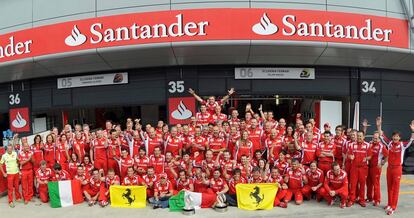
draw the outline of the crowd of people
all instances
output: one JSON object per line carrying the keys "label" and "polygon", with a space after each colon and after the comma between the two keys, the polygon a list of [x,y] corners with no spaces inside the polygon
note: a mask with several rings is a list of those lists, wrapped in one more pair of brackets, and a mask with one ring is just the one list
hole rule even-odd
{"label": "crowd of people", "polygon": [[332,129],[327,122],[322,131],[316,127],[314,118],[304,121],[298,113],[294,124],[288,126],[284,118],[276,120],[272,111],[263,111],[262,106],[255,113],[249,103],[246,107],[244,118],[239,118],[239,111],[235,109],[231,110],[228,115],[222,112],[227,99],[235,92],[232,88],[222,100],[217,100],[212,96],[205,101],[190,88],[189,92],[200,102],[200,111],[186,124],[171,126],[160,120],[155,127],[149,124],[142,126],[139,119],[127,118],[124,130],[121,125],[107,120],[104,128],[90,132],[89,125],[65,125],[61,131],[54,127],[44,139],[38,134],[31,143],[25,137],[19,138],[17,133],[1,159],[0,164],[6,166],[6,172],[0,167],[2,175],[7,178],[9,205],[14,208],[13,192],[17,201],[23,201],[26,205],[37,196],[43,202],[48,202],[48,181],[79,180],[82,184],[85,199],[91,207],[97,203],[103,207],[109,205],[109,186],[114,185],[146,185],[148,201],[156,208],[168,208],[168,199],[180,190],[225,195],[228,206],[237,206],[236,185],[242,183],[277,183],[279,188],[273,206],[286,208],[292,200],[297,204],[302,204],[304,200],[326,201],[329,206],[333,205],[336,199],[340,199],[340,208],[351,207],[356,203],[363,207],[369,202],[378,207],[381,200],[380,177],[383,166],[387,163],[387,183],[388,201],[384,209],[388,215],[393,214],[397,208],[404,150],[411,145],[414,138],[414,121],[409,125],[412,133],[410,142],[402,142],[399,132],[393,132],[390,141],[381,130],[382,119],[378,117],[375,122],[377,127],[370,142],[365,141],[366,123],[360,131],[340,125]]}

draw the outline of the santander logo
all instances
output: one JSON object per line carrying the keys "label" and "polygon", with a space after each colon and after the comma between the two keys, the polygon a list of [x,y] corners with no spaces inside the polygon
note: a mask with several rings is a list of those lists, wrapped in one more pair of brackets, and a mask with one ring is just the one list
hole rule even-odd
{"label": "santander logo", "polygon": [[21,112],[18,112],[15,118],[12,122],[13,127],[17,128],[18,129],[22,128],[26,126],[27,122],[22,116],[20,113]]}
{"label": "santander logo", "polygon": [[172,112],[171,115],[174,119],[180,120],[184,120],[190,118],[192,116],[192,112],[189,110],[188,110],[186,106],[183,102],[184,101],[180,101],[180,102],[177,109]]}
{"label": "santander logo", "polygon": [[252,31],[260,35],[270,35],[274,34],[278,31],[278,27],[274,24],[273,24],[269,18],[266,13],[264,13],[260,20],[260,22],[256,24],[252,27]]}
{"label": "santander logo", "polygon": [[71,33],[72,34],[65,38],[65,44],[72,47],[81,45],[87,41],[87,37],[80,32],[76,25],[75,24]]}
{"label": "santander logo", "polygon": [[209,22],[207,21],[194,22],[185,18],[183,14],[178,14],[172,22],[164,23],[157,23],[152,25],[146,24],[139,24],[135,22],[128,23],[114,28],[105,28],[105,23],[97,22],[91,24],[88,31],[86,31],[86,35],[82,34],[75,24],[70,35],[65,38],[65,44],[72,47],[81,45],[88,41],[88,43],[93,44],[107,43],[123,41],[152,39],[155,38],[171,38],[188,36],[192,37],[199,36],[206,36],[207,27],[209,26]]}

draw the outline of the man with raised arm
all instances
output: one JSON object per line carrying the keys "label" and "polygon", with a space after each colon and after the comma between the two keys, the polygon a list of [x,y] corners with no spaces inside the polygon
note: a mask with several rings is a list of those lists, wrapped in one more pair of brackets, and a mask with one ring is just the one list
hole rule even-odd
{"label": "man with raised arm", "polygon": [[199,97],[191,87],[189,90],[189,93],[195,97],[197,101],[199,101],[201,104],[206,106],[207,107],[207,111],[212,115],[213,115],[215,111],[215,107],[220,106],[220,107],[224,105],[231,95],[235,93],[234,87],[233,89],[232,87],[229,91],[228,89],[228,94],[221,99],[220,101],[216,101],[216,98],[213,96],[209,96],[207,101],[202,99],[200,96]]}
{"label": "man with raised arm", "polygon": [[396,131],[392,133],[392,139],[390,140],[385,136],[382,130],[382,118],[378,117],[376,121],[377,129],[381,136],[382,141],[387,145],[389,154],[388,158],[387,179],[388,202],[385,208],[387,215],[391,215],[395,212],[397,207],[400,187],[400,182],[402,174],[402,166],[404,154],[407,148],[411,146],[414,140],[414,120],[410,123],[411,135],[411,139],[407,142],[402,142],[400,133]]}

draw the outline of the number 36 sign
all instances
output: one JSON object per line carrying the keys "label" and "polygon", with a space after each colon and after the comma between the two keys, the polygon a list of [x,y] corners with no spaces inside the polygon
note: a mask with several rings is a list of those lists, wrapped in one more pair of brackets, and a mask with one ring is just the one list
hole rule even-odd
{"label": "number 36 sign", "polygon": [[8,100],[9,110],[10,129],[14,132],[22,133],[23,132],[30,132],[31,120],[30,112],[31,100],[30,91],[24,90],[26,91],[15,91],[9,94]]}

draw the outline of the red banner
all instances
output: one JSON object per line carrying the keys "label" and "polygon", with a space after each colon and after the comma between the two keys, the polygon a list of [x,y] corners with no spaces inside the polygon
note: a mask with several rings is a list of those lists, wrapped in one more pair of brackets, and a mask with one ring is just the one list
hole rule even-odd
{"label": "red banner", "polygon": [[272,41],[281,40],[329,42],[347,43],[405,48],[409,48],[408,27],[408,20],[350,13],[303,10],[271,9],[240,9],[215,8],[213,9],[202,9],[167,11],[127,14],[87,19],[48,25],[6,34],[0,36],[0,63],[13,60],[44,55],[89,49],[118,46],[167,42],[199,41],[216,40],[268,40]]}
{"label": "red banner", "polygon": [[195,101],[194,97],[177,97],[175,98],[169,98],[168,100],[168,104],[169,110],[168,108],[169,118],[169,123],[173,125],[180,124],[189,124],[191,120],[190,118],[195,115],[196,112]]}
{"label": "red banner", "polygon": [[30,123],[29,108],[25,107],[23,108],[14,108],[9,110],[10,127],[11,131],[18,133],[25,132],[29,132],[30,130]]}

